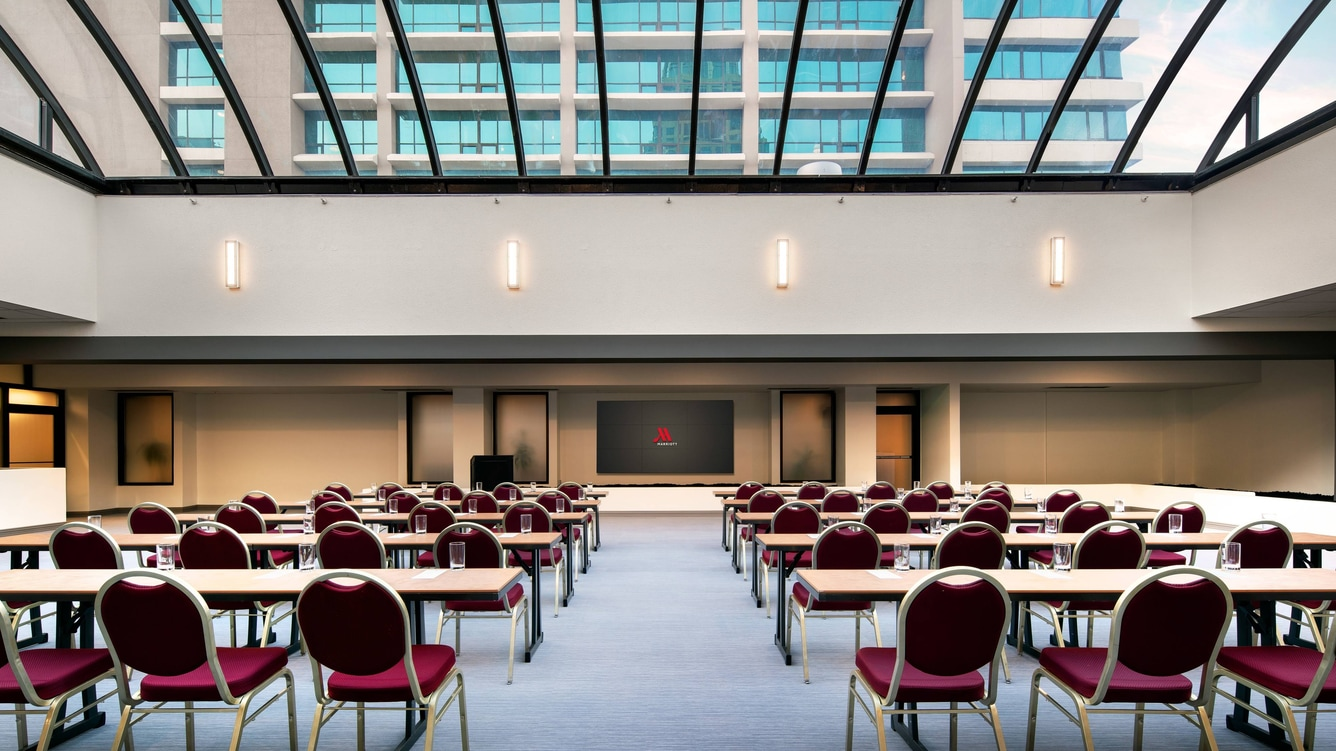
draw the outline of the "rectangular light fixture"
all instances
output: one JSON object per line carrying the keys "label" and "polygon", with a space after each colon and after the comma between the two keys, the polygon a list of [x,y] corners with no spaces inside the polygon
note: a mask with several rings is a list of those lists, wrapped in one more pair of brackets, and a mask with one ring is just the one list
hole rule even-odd
{"label": "rectangular light fixture", "polygon": [[789,281],[789,239],[779,239],[776,244],[777,254],[777,270],[776,287],[782,289],[787,288]]}
{"label": "rectangular light fixture", "polygon": [[518,289],[520,285],[518,273],[518,255],[519,243],[515,240],[510,240],[506,242],[507,264],[507,271],[506,284],[509,289]]}
{"label": "rectangular light fixture", "polygon": [[1050,284],[1054,286],[1059,286],[1065,283],[1065,237],[1051,237],[1050,242],[1051,261],[1050,268]]}
{"label": "rectangular light fixture", "polygon": [[225,284],[228,289],[239,289],[240,285],[239,270],[240,259],[239,256],[239,241],[233,240],[227,240],[225,243]]}

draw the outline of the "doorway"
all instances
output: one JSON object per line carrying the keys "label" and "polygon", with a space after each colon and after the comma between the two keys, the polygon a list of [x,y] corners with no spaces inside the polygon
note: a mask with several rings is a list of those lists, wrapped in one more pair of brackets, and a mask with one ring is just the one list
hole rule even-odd
{"label": "doorway", "polygon": [[876,419],[876,480],[889,483],[898,488],[910,488],[920,476],[920,455],[919,396],[918,391],[878,391],[877,396]]}

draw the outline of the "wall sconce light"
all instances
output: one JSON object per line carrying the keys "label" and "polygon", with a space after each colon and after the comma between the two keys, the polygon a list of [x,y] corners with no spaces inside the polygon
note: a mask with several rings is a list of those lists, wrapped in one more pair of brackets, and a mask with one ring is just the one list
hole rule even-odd
{"label": "wall sconce light", "polygon": [[788,287],[789,281],[789,239],[779,239],[776,244],[777,254],[777,273],[776,284],[777,288],[784,289]]}
{"label": "wall sconce light", "polygon": [[1053,286],[1059,286],[1065,283],[1065,237],[1051,237],[1050,242],[1051,261],[1050,268],[1050,284]]}
{"label": "wall sconce light", "polygon": [[520,285],[518,273],[518,255],[519,243],[515,240],[510,240],[506,242],[507,268],[506,284],[509,289],[518,289]]}
{"label": "wall sconce light", "polygon": [[240,259],[239,254],[240,250],[239,245],[239,241],[233,240],[227,240],[225,243],[225,284],[228,289],[239,289],[240,285],[239,270]]}

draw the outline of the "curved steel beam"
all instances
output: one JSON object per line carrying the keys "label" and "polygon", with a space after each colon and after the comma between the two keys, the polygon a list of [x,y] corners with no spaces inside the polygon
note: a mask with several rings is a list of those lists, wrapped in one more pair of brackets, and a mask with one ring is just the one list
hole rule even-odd
{"label": "curved steel beam", "polygon": [[157,139],[176,176],[188,176],[188,170],[152,99],[147,94],[128,63],[97,18],[84,0],[67,0],[69,5],[106,57],[140,110],[142,115]]}
{"label": "curved steel beam", "polygon": [[193,8],[188,0],[172,0],[181,18],[185,23],[206,59],[222,89],[225,97],[243,132],[262,176],[272,178],[273,172],[257,132],[242,99],[233,82],[227,69]]}
{"label": "curved steel beam", "polygon": [[958,154],[964,133],[986,78],[987,72],[995,55],[1018,0],[1003,0],[997,18],[983,50],[977,68],[974,73],[962,107],[961,113],[956,122],[952,137],[943,161],[941,174],[949,175]]}
{"label": "curved steel beam", "polygon": [[[498,0],[487,0],[489,11],[492,18],[493,31],[512,130],[518,177],[527,177],[527,170],[517,97],[515,91],[508,48]],[[384,0],[387,4],[393,0]]]}
{"label": "curved steel beam", "polygon": [[[425,146],[431,166],[433,176],[442,176],[442,168],[428,109],[407,35],[398,8],[397,0],[382,0],[382,5],[387,15],[400,57],[400,63],[403,67],[409,84],[425,141]],[[502,70],[508,74],[508,61],[503,61]],[[494,19],[494,29],[498,22]]]}
{"label": "curved steel beam", "polygon": [[1035,173],[1041,164],[1043,155],[1051,139],[1057,124],[1098,45],[1121,4],[1121,0],[1106,0],[1079,52],[1053,104],[1048,117],[1044,124],[1026,169],[1027,174]]}
{"label": "curved steel beam", "polygon": [[864,143],[857,170],[858,175],[864,175],[868,166],[878,124],[882,112],[894,65],[898,56],[914,0],[901,0],[898,16],[889,42],[881,76],[866,130]]}
{"label": "curved steel beam", "polygon": [[[1200,172],[1215,162],[1238,124],[1250,112],[1254,99],[1265,86],[1281,64],[1311,25],[1328,5],[1329,0],[1312,0],[1279,42],[1247,87],[1230,113],[1196,169]],[[1248,130],[1245,145],[1250,145],[1258,141],[1255,118],[1250,118],[1253,127]]]}
{"label": "curved steel beam", "polygon": [[785,140],[802,40],[809,0],[798,0],[795,21],[781,109],[777,130],[772,175],[776,176],[780,175]]}
{"label": "curved steel beam", "polygon": [[[695,19],[693,49],[693,74],[691,108],[691,124],[688,166],[688,175],[695,176],[698,137],[699,107],[702,63],[704,11],[705,0],[696,0],[695,7]],[[596,6],[601,0],[593,0]]]}
{"label": "curved steel beam", "polygon": [[51,90],[6,30],[0,25],[0,47],[37,96],[50,108],[51,114],[69,143],[87,170],[100,177],[104,176],[90,149]]}
{"label": "curved steel beam", "polygon": [[1261,160],[1336,126],[1336,100],[1323,107],[1259,139],[1252,144],[1215,162],[1205,169],[1192,175],[1191,190],[1196,191],[1237,172]]}
{"label": "curved steel beam", "polygon": [[8,154],[16,159],[76,186],[96,194],[105,194],[110,192],[110,187],[103,175],[94,173],[5,129],[0,128],[0,152]]}
{"label": "curved steel beam", "polygon": [[1123,172],[1144,131],[1182,67],[1227,0],[1210,0],[1170,60],[1143,106],[1110,170],[1111,174]]}
{"label": "curved steel beam", "polygon": [[321,68],[317,54],[304,28],[304,24],[290,0],[276,0],[283,14],[315,86],[338,146],[343,163],[348,176],[355,177],[359,174],[333,95]]}
{"label": "curved steel beam", "polygon": [[[594,36],[600,119],[602,173],[605,177],[611,174],[610,146],[610,120],[606,79],[606,54],[602,15],[601,0],[591,0],[592,23]],[[690,159],[694,160],[694,150],[695,138],[693,113],[692,152]],[[705,0],[697,0],[699,8]],[[703,14],[698,9],[698,18]]]}

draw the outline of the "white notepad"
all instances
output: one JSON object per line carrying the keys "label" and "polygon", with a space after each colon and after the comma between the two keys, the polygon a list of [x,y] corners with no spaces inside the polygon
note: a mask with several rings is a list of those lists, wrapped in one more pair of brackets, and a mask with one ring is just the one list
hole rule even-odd
{"label": "white notepad", "polygon": [[412,579],[433,579],[444,573],[447,569],[427,569],[420,573],[413,576]]}
{"label": "white notepad", "polygon": [[873,569],[868,571],[868,573],[880,579],[897,579],[901,578],[898,574],[886,569]]}

